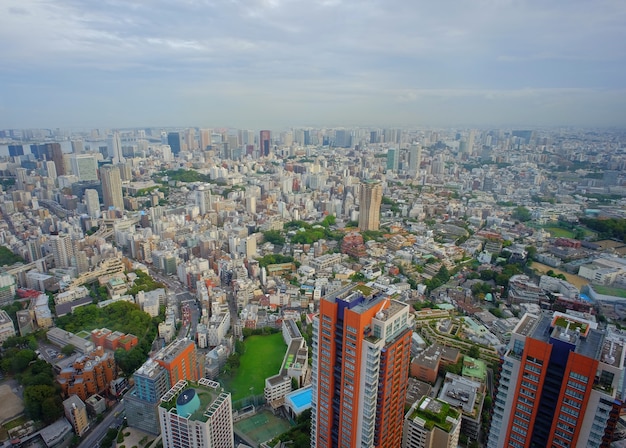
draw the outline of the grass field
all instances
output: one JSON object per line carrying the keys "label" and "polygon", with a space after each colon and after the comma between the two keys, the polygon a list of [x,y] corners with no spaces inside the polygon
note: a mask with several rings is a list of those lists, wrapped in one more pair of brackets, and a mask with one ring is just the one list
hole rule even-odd
{"label": "grass field", "polygon": [[626,298],[626,290],[624,289],[616,288],[600,285],[592,285],[593,288],[597,293],[605,295],[614,296],[622,298]]}
{"label": "grass field", "polygon": [[574,238],[575,234],[575,233],[569,230],[558,227],[547,227],[543,229],[550,233],[553,237],[570,238]]}
{"label": "grass field", "polygon": [[283,340],[281,332],[276,334],[265,336],[251,336],[245,339],[245,352],[240,359],[240,364],[235,377],[222,380],[225,386],[231,392],[233,402],[251,395],[262,395],[265,384],[265,379],[278,373],[286,350],[286,345]]}

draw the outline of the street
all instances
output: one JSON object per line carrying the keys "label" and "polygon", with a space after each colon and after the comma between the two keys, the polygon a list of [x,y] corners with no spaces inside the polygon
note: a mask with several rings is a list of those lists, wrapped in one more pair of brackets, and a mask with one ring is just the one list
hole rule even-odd
{"label": "street", "polygon": [[79,448],[88,448],[99,447],[102,439],[103,439],[110,427],[118,428],[122,425],[124,417],[123,412],[125,409],[123,402],[118,402],[108,413],[100,424],[89,430],[88,434],[84,437],[78,447]]}

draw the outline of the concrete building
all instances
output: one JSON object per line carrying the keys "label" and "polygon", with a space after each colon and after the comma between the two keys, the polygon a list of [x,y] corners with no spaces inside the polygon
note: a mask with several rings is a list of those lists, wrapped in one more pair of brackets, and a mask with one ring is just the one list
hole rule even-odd
{"label": "concrete building", "polygon": [[85,403],[76,395],[71,395],[70,397],[63,401],[64,412],[66,417],[72,426],[77,436],[80,437],[89,429],[89,422]]}
{"label": "concrete building", "polygon": [[365,297],[361,291],[351,286],[320,299],[320,311],[313,321],[312,392],[313,390],[311,447],[352,446],[367,446],[396,447],[401,445],[404,403],[407,388],[411,338],[409,306],[383,296]]}
{"label": "concrete building", "polygon": [[136,428],[155,435],[160,433],[160,427],[158,413],[157,409],[161,398],[171,387],[168,373],[164,368],[153,360],[149,359],[136,371],[133,377],[135,385],[125,396],[127,414],[127,420],[129,427]]}
{"label": "concrete building", "polygon": [[461,427],[460,413],[446,402],[428,397],[424,397],[420,400],[415,402],[405,417],[402,444],[402,448],[456,448],[458,445]]}
{"label": "concrete building", "polygon": [[622,404],[625,345],[620,337],[598,329],[596,323],[577,317],[561,313],[542,312],[535,315],[526,313],[515,328],[503,360],[501,376],[494,402],[493,414],[487,448],[497,448],[515,446],[551,446],[608,447],[615,431]]}
{"label": "concrete building", "polygon": [[380,209],[382,201],[382,185],[377,181],[369,180],[361,183],[360,191],[359,214],[359,227],[360,231],[374,230],[378,230],[380,226]]}
{"label": "concrete building", "polygon": [[16,335],[15,327],[13,322],[7,312],[3,310],[0,310],[0,345],[5,342],[8,338]]}
{"label": "concrete building", "polygon": [[162,397],[158,408],[163,448],[234,448],[231,395],[222,390],[217,382],[202,378],[196,383],[191,383],[183,380],[179,381]]}

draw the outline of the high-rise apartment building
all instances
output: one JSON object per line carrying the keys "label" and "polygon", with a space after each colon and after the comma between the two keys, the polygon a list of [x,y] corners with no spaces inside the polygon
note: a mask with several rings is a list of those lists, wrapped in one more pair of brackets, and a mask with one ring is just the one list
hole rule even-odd
{"label": "high-rise apartment building", "polygon": [[271,132],[268,130],[261,130],[259,140],[259,157],[265,157],[269,156],[271,147]]}
{"label": "high-rise apartment building", "polygon": [[163,448],[230,448],[234,446],[232,411],[232,406],[230,393],[224,392],[218,383],[201,377],[196,384],[182,380],[178,382],[162,397],[158,408]]}
{"label": "high-rise apartment building", "polygon": [[51,248],[56,268],[66,268],[70,267],[73,254],[73,248],[70,236],[66,234],[54,234],[50,236]]}
{"label": "high-rise apartment building", "polygon": [[63,152],[60,143],[49,143],[45,145],[46,149],[46,156],[48,160],[53,161],[56,169],[56,174],[59,176],[67,174],[65,168],[65,164],[63,156]]}
{"label": "high-rise apartment building", "polygon": [[596,323],[566,314],[545,312],[539,315],[525,314],[512,333],[508,349],[503,358],[501,375],[494,402],[493,414],[487,448],[572,447],[609,447],[623,406],[624,341],[616,335],[599,330]]}
{"label": "high-rise apartment building", "polygon": [[100,174],[102,185],[103,197],[105,209],[114,208],[120,210],[124,209],[120,171],[118,166],[114,165],[103,165],[100,169]]}
{"label": "high-rise apartment building", "polygon": [[414,176],[418,174],[420,169],[422,155],[421,152],[421,144],[413,143],[409,149],[409,169],[410,173]]}
{"label": "high-rise apartment building", "polygon": [[211,138],[212,130],[210,129],[200,129],[199,135],[200,145],[200,150],[204,151],[204,150],[208,149],[206,148],[211,145]]}
{"label": "high-rise apartment building", "polygon": [[161,398],[171,387],[169,376],[166,369],[150,358],[133,375],[135,385],[125,396],[128,426],[153,434],[159,434],[160,428],[158,413],[158,406]]}
{"label": "high-rise apartment building", "polygon": [[173,386],[180,380],[187,380],[196,381],[200,376],[198,372],[198,367],[197,363],[195,342],[186,338],[182,339],[177,339],[157,353],[154,358],[156,362],[167,370],[170,380],[170,385]]}
{"label": "high-rise apartment building", "polygon": [[411,336],[409,306],[373,293],[365,297],[362,291],[352,286],[320,299],[320,314],[314,318],[313,326],[311,446],[319,448],[342,447],[401,447],[404,416],[404,403],[408,381]]}
{"label": "high-rise apartment building", "polygon": [[380,226],[380,209],[382,201],[382,186],[379,181],[369,180],[361,182],[360,191],[359,229],[362,231],[373,230],[378,230]]}

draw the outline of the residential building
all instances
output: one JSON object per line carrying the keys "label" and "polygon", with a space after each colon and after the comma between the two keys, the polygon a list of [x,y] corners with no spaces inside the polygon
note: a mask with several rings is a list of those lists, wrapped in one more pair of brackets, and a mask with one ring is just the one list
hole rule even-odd
{"label": "residential building", "polygon": [[271,148],[271,132],[268,130],[261,130],[259,137],[259,157],[265,157],[269,156]]}
{"label": "residential building", "polygon": [[110,382],[117,378],[117,367],[112,353],[106,352],[101,348],[97,348],[89,353],[76,358],[72,364],[66,367],[62,368],[57,377],[57,381],[61,387],[63,396],[77,395],[81,400],[85,400],[92,395],[97,394],[103,394],[109,386]]}
{"label": "residential building", "polygon": [[494,403],[492,422],[488,440],[488,448],[549,446],[566,447],[582,446],[587,447],[609,447],[623,403],[622,379],[624,374],[624,343],[620,337],[599,329],[596,323],[568,314],[543,312],[536,314],[525,314],[512,333],[508,349],[503,358],[501,375]]}
{"label": "residential building", "polygon": [[172,387],[181,380],[186,380],[195,381],[199,378],[197,361],[196,356],[196,347],[194,341],[186,338],[182,339],[175,339],[172,343],[156,353],[154,357],[155,361],[167,370],[170,378],[170,384]]}
{"label": "residential building", "polygon": [[401,445],[404,414],[404,402],[407,388],[411,338],[409,306],[386,297],[369,294],[367,298],[358,287],[351,286],[320,299],[320,313],[313,319],[312,378],[312,447],[356,446],[381,447],[397,447]]}
{"label": "residential building", "polygon": [[179,381],[162,397],[158,408],[163,448],[230,448],[234,445],[231,395],[221,389],[219,383],[202,378],[196,383],[191,383],[183,380]]}
{"label": "residential building", "polygon": [[380,226],[380,209],[382,201],[382,186],[380,182],[371,180],[361,182],[359,209],[359,227],[360,231],[374,230],[378,230]]}
{"label": "residential building", "polygon": [[64,412],[66,417],[72,426],[77,436],[80,437],[89,429],[89,422],[85,403],[76,395],[71,395],[70,397],[63,401]]}
{"label": "residential building", "polygon": [[402,448],[456,448],[458,445],[461,428],[460,412],[446,402],[428,397],[422,397],[419,401],[415,402],[405,417],[404,424],[404,433],[402,443]]}
{"label": "residential building", "polygon": [[119,210],[124,210],[121,175],[120,174],[119,167],[115,165],[103,165],[100,169],[100,174],[102,185],[104,205],[106,210],[112,208]]}

